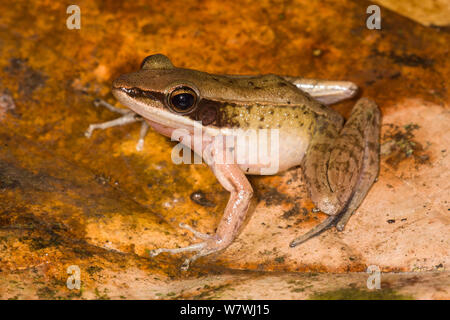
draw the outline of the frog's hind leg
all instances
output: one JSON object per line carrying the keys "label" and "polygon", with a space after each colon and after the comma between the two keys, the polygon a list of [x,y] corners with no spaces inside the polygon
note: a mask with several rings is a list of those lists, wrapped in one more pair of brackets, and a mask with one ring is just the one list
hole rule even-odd
{"label": "frog's hind leg", "polygon": [[306,233],[290,242],[290,247],[295,247],[311,238],[320,234],[324,231],[333,226],[338,218],[338,216],[329,216],[322,222]]}
{"label": "frog's hind leg", "polygon": [[334,128],[319,127],[317,137],[312,143],[303,163],[303,168],[311,198],[320,210],[331,216],[304,235],[292,241],[290,245],[292,248],[336,224],[338,230],[342,230],[350,217],[360,204],[378,175],[379,165],[379,148],[380,114],[379,110],[375,103],[368,99],[360,99],[352,110],[352,114],[341,131],[338,134]]}
{"label": "frog's hind leg", "polygon": [[353,195],[345,211],[341,215],[335,227],[340,231],[343,231],[346,224],[352,215],[362,202],[371,187],[377,178],[379,173],[379,161],[380,145],[379,141],[380,131],[380,123],[381,119],[380,112],[378,108],[373,101],[367,99],[364,103],[371,104],[371,107],[367,108],[366,113],[369,130],[366,139],[365,149],[361,173]]}
{"label": "frog's hind leg", "polygon": [[357,85],[352,82],[346,81],[336,81],[328,80],[310,79],[297,77],[283,76],[285,80],[290,82],[302,91],[306,92],[314,98],[322,103],[327,105],[336,103],[340,101],[354,97],[357,93],[358,89]]}
{"label": "frog's hind leg", "polygon": [[100,99],[93,100],[95,107],[102,106],[113,112],[121,114],[122,116],[116,119],[102,123],[94,124],[89,125],[88,129],[86,130],[85,135],[88,138],[90,138],[94,130],[98,129],[101,130],[117,126],[121,126],[127,124],[137,122],[142,122],[140,132],[140,136],[136,148],[139,152],[143,149],[144,141],[146,135],[148,131],[149,126],[145,120],[144,122],[142,117],[132,111],[125,109],[118,108]]}

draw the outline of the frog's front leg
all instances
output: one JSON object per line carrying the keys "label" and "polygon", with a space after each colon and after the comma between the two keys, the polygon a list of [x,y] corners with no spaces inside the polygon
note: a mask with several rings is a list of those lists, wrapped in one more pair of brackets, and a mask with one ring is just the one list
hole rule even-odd
{"label": "frog's front leg", "polygon": [[113,112],[121,114],[122,116],[116,119],[102,123],[88,125],[90,127],[86,130],[85,135],[88,138],[90,138],[94,130],[98,129],[102,130],[113,127],[127,124],[137,122],[142,122],[140,132],[140,136],[136,148],[139,152],[143,149],[145,137],[148,131],[149,126],[145,120],[144,122],[142,117],[132,111],[125,109],[118,108],[100,99],[96,99],[94,102],[95,107],[102,106]]}
{"label": "frog's front leg", "polygon": [[380,112],[376,104],[371,100],[363,98],[359,100],[353,109],[350,117],[340,132],[335,128],[325,124],[320,127],[303,161],[303,168],[311,198],[318,208],[323,212],[331,216],[307,233],[291,242],[290,246],[294,247],[336,223],[337,230],[341,231],[352,214],[359,206],[377,177],[379,169],[379,145],[380,123]]}
{"label": "frog's front leg", "polygon": [[191,245],[183,248],[171,249],[162,248],[150,251],[151,256],[155,256],[163,252],[167,252],[173,254],[185,252],[196,251],[197,253],[190,258],[185,260],[181,268],[183,270],[188,270],[190,263],[201,257],[208,255],[227,248],[233,241],[236,237],[245,219],[253,192],[251,185],[238,165],[233,163],[223,163],[218,159],[234,159],[233,152],[227,149],[222,150],[216,149],[214,142],[211,142],[204,153],[207,158],[205,159],[210,166],[218,180],[225,189],[230,192],[230,197],[221,220],[214,235],[203,234],[194,230],[190,227],[182,224],[180,226],[194,233],[196,237],[206,241]]}

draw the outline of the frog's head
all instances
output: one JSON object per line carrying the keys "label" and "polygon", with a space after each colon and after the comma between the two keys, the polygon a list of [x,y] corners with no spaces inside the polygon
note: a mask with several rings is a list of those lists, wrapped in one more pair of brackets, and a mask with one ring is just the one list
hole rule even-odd
{"label": "frog's head", "polygon": [[157,54],[146,57],[143,61],[140,70],[136,72],[122,75],[113,82],[113,94],[121,103],[146,119],[171,127],[192,127],[194,120],[200,120],[205,124],[210,124],[216,121],[217,112],[217,108],[210,103],[205,107],[205,100],[201,103],[202,97],[200,87],[204,90],[208,91],[207,78],[209,74],[193,70],[176,68],[167,57],[161,54]]}

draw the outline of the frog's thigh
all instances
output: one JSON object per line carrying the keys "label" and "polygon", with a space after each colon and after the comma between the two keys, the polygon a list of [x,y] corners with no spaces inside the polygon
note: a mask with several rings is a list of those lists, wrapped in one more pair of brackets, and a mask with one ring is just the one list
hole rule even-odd
{"label": "frog's thigh", "polygon": [[314,141],[305,159],[304,168],[312,200],[320,210],[330,215],[344,214],[344,211],[347,207],[353,211],[358,207],[374,180],[378,171],[378,161],[373,159],[378,158],[379,138],[379,110],[375,103],[368,99],[360,99],[353,109],[350,117],[337,137],[333,139],[334,132],[328,128],[324,128]]}
{"label": "frog's thigh", "polygon": [[303,91],[308,93],[314,98],[322,103],[327,104],[332,104],[352,97],[356,95],[358,89],[357,85],[352,82],[346,81],[337,81],[301,78],[297,77],[284,76],[283,78],[293,84],[298,88]]}

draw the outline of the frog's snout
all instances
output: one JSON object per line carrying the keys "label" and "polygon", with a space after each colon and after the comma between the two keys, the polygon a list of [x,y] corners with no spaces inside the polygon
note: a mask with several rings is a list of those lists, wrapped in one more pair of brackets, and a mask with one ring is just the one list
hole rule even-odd
{"label": "frog's snout", "polygon": [[112,86],[113,89],[130,88],[130,84],[129,77],[125,74],[120,76],[113,81]]}

